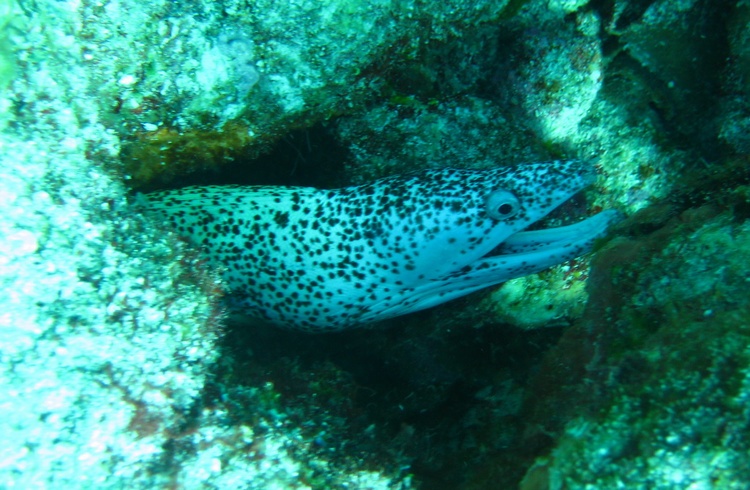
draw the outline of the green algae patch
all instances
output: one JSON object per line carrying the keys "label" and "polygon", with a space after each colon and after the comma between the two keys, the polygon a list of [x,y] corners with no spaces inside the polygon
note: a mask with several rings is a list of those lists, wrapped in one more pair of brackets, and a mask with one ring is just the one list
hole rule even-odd
{"label": "green algae patch", "polygon": [[13,22],[18,20],[19,8],[14,0],[0,0],[0,89],[5,89],[13,78],[16,71],[16,63],[13,44],[9,37],[13,28]]}

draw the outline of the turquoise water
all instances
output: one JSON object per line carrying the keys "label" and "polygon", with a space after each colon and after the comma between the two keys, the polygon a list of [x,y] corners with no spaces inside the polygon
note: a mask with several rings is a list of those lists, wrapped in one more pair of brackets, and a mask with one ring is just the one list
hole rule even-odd
{"label": "turquoise water", "polygon": [[[0,488],[39,488],[590,489],[745,489],[750,478],[750,363],[747,283],[750,251],[750,115],[750,6],[745,2],[696,0],[626,1],[264,1],[176,2],[0,0],[0,407]],[[285,235],[278,203],[244,220],[218,223],[210,238],[220,244],[238,231],[271,247],[253,255],[244,275],[234,259],[247,240],[217,257],[144,207],[146,193],[194,186],[239,184],[334,189],[355,186],[360,197],[379,179],[457,169],[455,175],[474,176],[517,165],[561,160],[585,162],[574,178],[546,164],[555,185],[479,191],[474,177],[461,180],[461,195],[432,186],[417,208],[399,190],[360,212],[399,220],[369,220],[367,228],[338,227],[337,209],[305,221],[303,228],[326,225],[343,249],[332,262],[319,259],[322,235]],[[577,189],[546,216],[529,218],[535,232],[493,242],[495,259],[537,247],[544,229],[560,227],[587,244],[497,285],[438,301],[421,271],[441,271],[453,279],[477,277],[476,263],[459,258],[474,250],[482,222],[473,215],[451,222],[455,210],[477,209],[481,219],[513,219],[567,185]],[[341,325],[337,300],[371,311],[376,299],[353,293],[357,283],[398,290],[400,306],[379,307],[376,327],[319,335],[276,328],[234,313],[238,276],[251,295],[289,296],[317,325]],[[364,242],[388,239],[398,260],[358,269],[343,286],[334,277],[366,254],[350,239],[359,232]],[[433,261],[411,260],[409,240],[437,207],[446,211],[443,231],[421,232],[414,248],[445,232],[446,246],[431,242]],[[573,223],[616,209],[624,217],[591,243]],[[414,293],[396,281],[415,275]],[[335,193],[323,190],[314,195],[331,205]],[[281,268],[268,250],[295,263]],[[320,280],[295,279],[325,268]]]}

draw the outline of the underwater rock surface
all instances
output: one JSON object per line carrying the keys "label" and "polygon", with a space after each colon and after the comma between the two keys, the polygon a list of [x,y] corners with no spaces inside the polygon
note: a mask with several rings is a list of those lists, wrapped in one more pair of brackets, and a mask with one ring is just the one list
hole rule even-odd
{"label": "underwater rock surface", "polygon": [[[19,488],[286,488],[429,489],[747,488],[750,444],[749,269],[750,218],[748,102],[750,94],[750,8],[746,2],[687,0],[368,2],[283,2],[234,0],[178,2],[0,0],[0,407],[0,482]],[[613,206],[631,215],[592,256],[391,322],[391,329],[312,338],[268,329],[248,329],[224,314],[220,276],[176,236],[140,214],[131,203],[133,192],[178,185],[178,179],[240,179],[224,172],[242,167],[249,175],[341,186],[419,169],[449,167],[476,169],[566,157],[594,161],[598,182],[542,225],[557,226]]]}
{"label": "underwater rock surface", "polygon": [[[613,241],[595,258],[590,284],[600,292],[591,298],[582,322],[567,332],[546,361],[559,371],[542,370],[533,385],[547,400],[535,406],[532,418],[542,424],[542,430],[559,430],[559,423],[569,417],[561,436],[548,456],[539,459],[527,474],[527,481],[545,480],[551,488],[583,488],[591,483],[604,489],[619,485],[658,488],[744,488],[750,476],[747,465],[748,427],[750,359],[748,353],[750,304],[745,295],[750,255],[750,221],[712,204],[687,210],[666,220],[661,227],[645,235]],[[735,204],[746,206],[748,196],[743,189]]]}

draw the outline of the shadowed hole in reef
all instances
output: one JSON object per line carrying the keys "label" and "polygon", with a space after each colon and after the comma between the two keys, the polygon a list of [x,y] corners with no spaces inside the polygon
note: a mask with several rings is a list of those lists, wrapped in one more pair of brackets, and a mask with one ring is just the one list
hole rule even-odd
{"label": "shadowed hole in reef", "polygon": [[[480,328],[457,325],[449,331],[433,332],[437,319],[428,311],[393,320],[387,328],[318,335],[312,335],[261,326],[230,324],[221,343],[222,358],[230,362],[217,364],[214,380],[228,390],[243,386],[261,386],[269,381],[280,396],[278,404],[311,441],[322,431],[321,421],[325,421],[326,436],[320,448],[326,457],[337,458],[345,455],[378,465],[394,461],[394,453],[410,465],[410,473],[428,489],[460,489],[468,476],[467,465],[481,465],[498,459],[513,462],[523,428],[522,415],[514,412],[495,419],[492,433],[483,434],[482,420],[495,415],[504,402],[486,400],[486,392],[499,399],[500,385],[511,384],[521,391],[546,350],[557,342],[562,330],[554,328],[526,332],[507,326],[497,325]],[[514,488],[520,476],[509,470],[505,488]],[[501,432],[509,445],[500,448],[494,438]],[[524,465],[519,464],[517,473],[523,472]],[[476,445],[466,441],[477,438]]]}
{"label": "shadowed hole in reef", "polygon": [[160,189],[174,189],[194,185],[271,185],[308,186],[322,188],[333,188],[346,185],[342,178],[344,165],[348,153],[321,123],[309,129],[292,131],[280,138],[268,152],[256,158],[245,158],[240,154],[234,156],[233,160],[222,165],[214,170],[195,171],[170,181],[167,185],[159,185]]}
{"label": "shadowed hole in reef", "polygon": [[[429,489],[459,489],[468,477],[467,467],[478,468],[498,459],[509,462],[510,469],[500,487],[513,488],[520,479],[524,464],[513,464],[524,423],[520,414],[509,413],[497,418],[497,409],[506,410],[502,386],[513,385],[514,394],[520,393],[544,352],[559,339],[559,328],[525,332],[501,325],[438,327],[439,319],[429,310],[389,321],[384,328],[314,336],[279,329],[228,322],[220,345],[221,355],[202,399],[206,405],[220,404],[227,409],[228,422],[253,425],[260,415],[252,397],[244,399],[242,394],[270,383],[278,397],[278,412],[320,450],[324,458],[357,458],[376,469],[387,467],[395,461],[406,462],[417,480]],[[172,189],[192,185],[299,185],[329,188],[346,185],[342,178],[347,153],[321,125],[306,131],[296,131],[281,139],[267,155],[254,159],[236,158],[216,172],[193,173],[169,184]],[[483,434],[488,419],[493,423],[493,432]],[[498,433],[506,445],[498,444]]]}

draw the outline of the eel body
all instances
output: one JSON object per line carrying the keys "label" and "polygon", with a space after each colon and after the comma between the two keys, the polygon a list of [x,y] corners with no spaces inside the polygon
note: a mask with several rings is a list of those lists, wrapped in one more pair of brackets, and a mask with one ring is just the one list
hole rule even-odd
{"label": "eel body", "polygon": [[572,225],[524,232],[595,179],[591,167],[579,161],[557,161],[486,170],[440,169],[381,179],[366,185],[327,190],[304,187],[256,186],[205,186],[158,192],[147,195],[148,206],[171,224],[178,233],[202,249],[210,263],[220,267],[229,290],[229,304],[244,313],[279,326],[314,332],[339,331],[420,310],[517,277],[534,273],[587,252],[595,240],[606,234],[607,228],[621,217],[617,211],[605,211]]}

